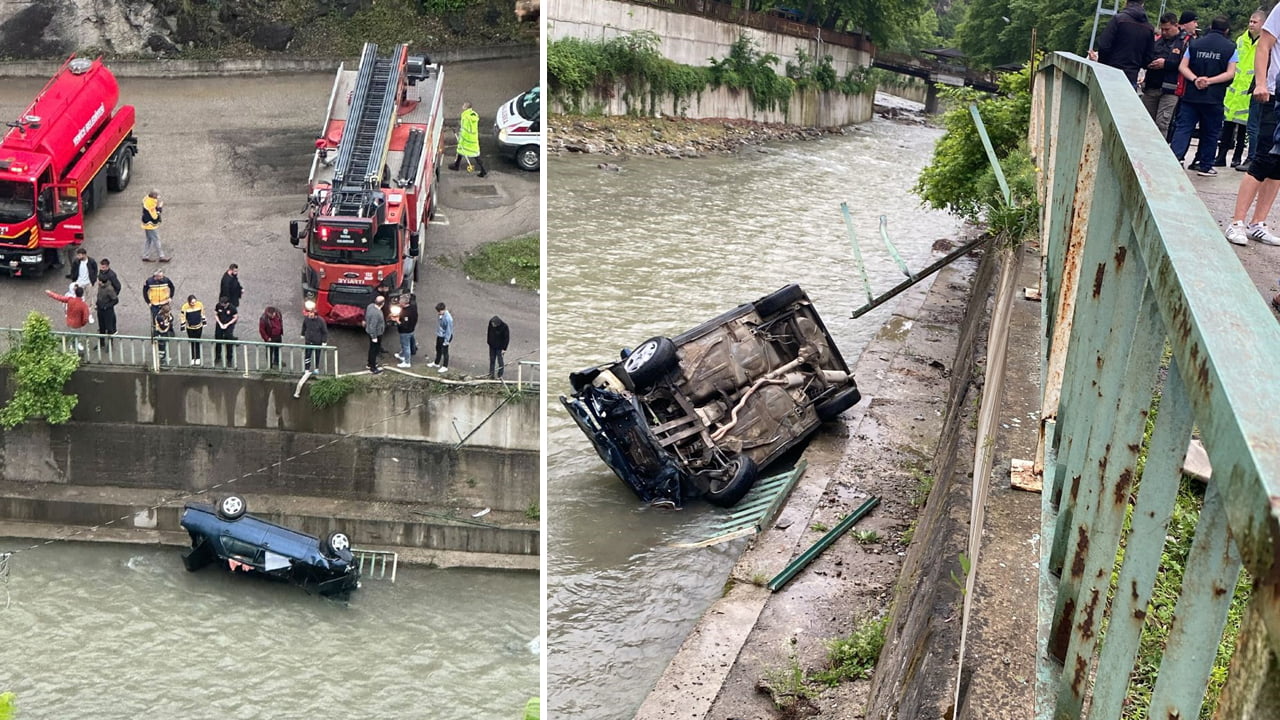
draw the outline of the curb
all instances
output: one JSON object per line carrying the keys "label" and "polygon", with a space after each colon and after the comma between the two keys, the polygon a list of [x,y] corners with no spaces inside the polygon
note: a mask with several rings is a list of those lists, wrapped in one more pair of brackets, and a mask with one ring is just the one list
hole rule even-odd
{"label": "curb", "polygon": [[[160,58],[152,60],[105,60],[115,77],[167,77],[171,78],[215,76],[262,75],[273,73],[299,73],[332,72],[340,62],[356,63],[358,58],[283,58],[192,60],[173,58]],[[442,63],[475,62],[480,61],[531,58],[538,59],[540,51],[538,45],[512,45],[446,50],[431,54],[432,60]],[[28,60],[0,62],[0,77],[53,77],[65,60]]]}

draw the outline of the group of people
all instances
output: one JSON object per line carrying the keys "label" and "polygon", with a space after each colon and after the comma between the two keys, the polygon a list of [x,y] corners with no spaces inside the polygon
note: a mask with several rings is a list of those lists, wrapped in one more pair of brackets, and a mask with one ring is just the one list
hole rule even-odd
{"label": "group of people", "polygon": [[1228,242],[1246,246],[1250,239],[1270,246],[1280,246],[1280,236],[1272,232],[1266,220],[1280,187],[1280,160],[1274,92],[1280,67],[1280,8],[1252,13],[1247,27],[1235,41],[1229,40],[1229,18],[1220,15],[1212,19],[1208,32],[1198,36],[1198,17],[1192,11],[1161,16],[1158,32],[1148,24],[1142,0],[1130,0],[1101,34],[1096,59],[1122,70],[1142,95],[1142,101],[1181,164],[1198,127],[1200,137],[1198,149],[1187,169],[1207,177],[1218,175],[1216,168],[1228,166],[1246,173],[1240,184],[1232,219],[1224,232]]}
{"label": "group of people", "polygon": [[[387,298],[380,294],[367,307],[362,323],[369,340],[367,366],[372,375],[381,373],[381,356],[387,352],[383,347],[382,340],[390,325],[394,325],[398,332],[400,351],[392,354],[398,360],[397,367],[407,369],[412,367],[412,359],[418,352],[416,333],[418,314],[415,294],[402,294],[398,304],[386,309]],[[435,368],[442,374],[448,371],[450,347],[454,334],[454,320],[445,303],[441,302],[435,305],[436,317],[434,359],[426,364],[428,368]],[[505,353],[509,345],[509,326],[496,314],[488,321],[487,342],[489,350],[489,379],[502,379],[505,369]],[[388,313],[392,323],[386,322]]]}

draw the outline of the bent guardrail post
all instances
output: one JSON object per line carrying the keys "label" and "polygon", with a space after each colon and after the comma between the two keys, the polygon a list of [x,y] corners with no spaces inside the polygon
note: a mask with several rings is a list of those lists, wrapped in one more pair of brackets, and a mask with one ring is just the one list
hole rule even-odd
{"label": "bent guardrail post", "polygon": [[842,202],[840,206],[844,221],[847,229],[847,233],[852,244],[856,263],[864,285],[868,300],[868,304],[874,301],[874,297],[870,284],[863,260],[859,244],[854,230],[850,213],[847,202]]}
{"label": "bent guardrail post", "polygon": [[880,498],[873,496],[867,500],[856,510],[844,519],[828,532],[769,582],[767,586],[769,590],[775,592],[784,586],[828,547],[875,507],[880,502]]}

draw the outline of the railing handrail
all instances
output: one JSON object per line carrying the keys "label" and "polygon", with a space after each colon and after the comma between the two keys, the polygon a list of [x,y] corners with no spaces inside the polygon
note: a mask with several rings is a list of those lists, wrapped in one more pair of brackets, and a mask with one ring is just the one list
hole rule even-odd
{"label": "railing handrail", "polygon": [[[1030,143],[1043,180],[1044,333],[1042,435],[1046,537],[1042,538],[1040,674],[1037,685],[1037,718],[1080,717],[1088,696],[1089,717],[1105,720],[1118,717],[1150,595],[1188,437],[1197,426],[1213,470],[1149,710],[1150,717],[1192,717],[1201,706],[1213,658],[1190,648],[1217,645],[1241,564],[1255,583],[1240,638],[1254,638],[1262,653],[1231,667],[1223,700],[1237,693],[1221,718],[1245,717],[1246,694],[1275,669],[1273,653],[1280,653],[1280,393],[1280,327],[1122,73],[1066,52],[1050,55],[1036,74]],[[1132,488],[1161,347],[1166,342],[1173,355],[1142,478],[1135,497]],[[1141,524],[1149,534],[1127,544],[1114,601],[1106,599],[1128,508],[1136,535]]]}

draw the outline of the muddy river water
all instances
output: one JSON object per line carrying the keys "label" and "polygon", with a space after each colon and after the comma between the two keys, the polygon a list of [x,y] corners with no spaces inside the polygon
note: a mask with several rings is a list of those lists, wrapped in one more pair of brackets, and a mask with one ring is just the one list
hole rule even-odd
{"label": "muddy river water", "polygon": [[[368,580],[347,605],[310,596],[300,589],[207,568],[195,574],[184,570],[179,548],[61,542],[13,555],[8,579],[0,579],[0,688],[17,694],[18,718],[44,719],[105,718],[415,718],[434,717],[502,719],[516,717],[540,684],[538,577],[531,573],[400,568],[396,582]],[[32,543],[0,538],[0,552]]]}
{"label": "muddy river water", "polygon": [[692,551],[671,546],[703,538],[724,512],[698,502],[676,512],[647,508],[605,467],[555,397],[568,391],[568,372],[615,358],[620,347],[633,346],[654,335],[671,335],[794,281],[807,289],[851,366],[890,312],[892,304],[854,322],[848,315],[866,301],[838,204],[848,202],[876,293],[904,279],[878,239],[878,217],[887,215],[889,234],[913,271],[931,263],[933,241],[957,236],[958,222],[943,213],[923,210],[910,189],[941,131],[877,119],[845,135],[693,160],[627,159],[617,173],[596,168],[600,158],[570,155],[551,159],[548,191],[549,273],[548,319],[549,462],[549,709],[553,718],[630,719],[699,616],[718,597],[743,541]]}

